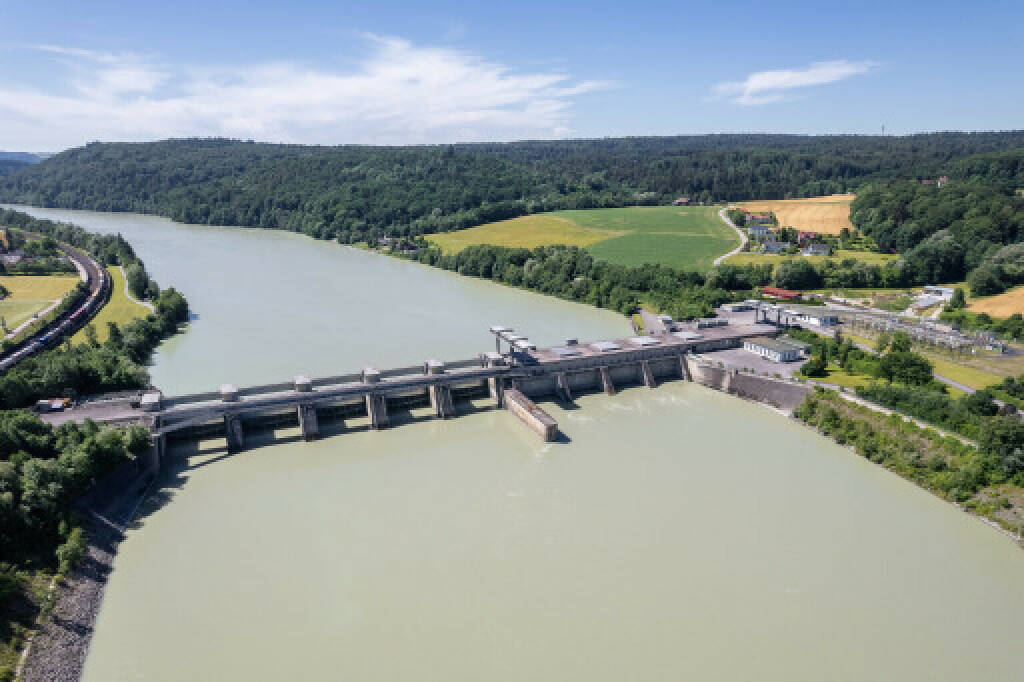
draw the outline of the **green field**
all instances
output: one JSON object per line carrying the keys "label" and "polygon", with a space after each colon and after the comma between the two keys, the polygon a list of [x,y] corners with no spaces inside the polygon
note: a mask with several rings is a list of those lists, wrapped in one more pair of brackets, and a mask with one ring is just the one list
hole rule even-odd
{"label": "green field", "polygon": [[17,275],[15,276],[0,276],[0,284],[10,291],[10,296],[0,301],[0,315],[4,320],[8,328],[12,330],[39,312],[47,308],[66,294],[80,281],[79,277],[72,275],[47,276]]}
{"label": "green field", "polygon": [[635,266],[651,263],[662,264],[684,269],[709,270],[714,259],[739,245],[739,239],[735,232],[720,219],[714,207],[669,207],[663,206],[561,211],[502,221],[460,231],[429,236],[429,240],[447,252],[456,252],[470,245],[479,244],[530,248],[542,245],[565,244],[584,247],[597,258],[622,265]]}
{"label": "green field", "polygon": [[865,251],[858,251],[838,250],[834,256],[784,256],[768,254],[743,252],[730,257],[724,263],[732,265],[759,264],[769,263],[776,264],[788,258],[801,258],[813,263],[820,263],[831,258],[840,261],[849,258],[871,264],[883,265],[899,258],[897,254],[884,254]]}
{"label": "green field", "polygon": [[[108,267],[107,269],[112,278],[113,289],[109,300],[91,322],[95,327],[99,341],[104,342],[108,336],[107,329],[107,322],[112,321],[122,325],[137,317],[145,317],[150,313],[149,309],[130,300],[125,294],[125,280],[120,269],[116,267]],[[76,344],[85,342],[84,328],[72,336],[72,343]]]}

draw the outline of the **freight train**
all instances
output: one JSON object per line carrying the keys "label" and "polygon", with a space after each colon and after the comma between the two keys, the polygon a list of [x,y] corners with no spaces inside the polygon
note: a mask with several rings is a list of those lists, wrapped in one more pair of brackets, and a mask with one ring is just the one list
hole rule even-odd
{"label": "freight train", "polygon": [[27,339],[0,360],[0,372],[4,372],[25,358],[57,344],[63,338],[72,334],[89,321],[105,302],[110,294],[111,286],[110,276],[106,269],[96,266],[93,261],[86,269],[88,278],[87,282],[91,290],[87,297],[75,306],[70,313],[66,313],[51,322],[32,338]]}

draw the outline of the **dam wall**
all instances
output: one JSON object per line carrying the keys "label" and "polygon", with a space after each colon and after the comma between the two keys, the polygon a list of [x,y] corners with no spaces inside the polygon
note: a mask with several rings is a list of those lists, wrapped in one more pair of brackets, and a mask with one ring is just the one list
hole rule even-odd
{"label": "dam wall", "polygon": [[710,388],[751,400],[764,403],[789,413],[802,403],[812,389],[811,385],[747,373],[716,366],[688,355],[685,360],[693,381]]}

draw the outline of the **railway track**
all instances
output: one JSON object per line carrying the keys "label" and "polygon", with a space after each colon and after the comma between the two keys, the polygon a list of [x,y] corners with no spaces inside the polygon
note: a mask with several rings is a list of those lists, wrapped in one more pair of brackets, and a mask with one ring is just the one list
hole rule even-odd
{"label": "railway track", "polygon": [[58,244],[58,248],[84,272],[89,290],[87,295],[73,306],[32,335],[0,355],[0,373],[5,372],[27,358],[57,344],[62,339],[71,335],[90,321],[108,300],[111,292],[111,279],[108,272],[95,260],[84,252],[69,246]]}

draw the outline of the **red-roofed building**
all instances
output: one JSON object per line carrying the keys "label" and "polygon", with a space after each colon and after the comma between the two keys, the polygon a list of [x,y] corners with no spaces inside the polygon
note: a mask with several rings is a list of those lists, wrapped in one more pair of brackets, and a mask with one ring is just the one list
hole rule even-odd
{"label": "red-roofed building", "polygon": [[784,300],[792,300],[799,299],[801,295],[800,292],[769,286],[764,286],[762,289],[762,294],[768,296]]}
{"label": "red-roofed building", "polygon": [[798,241],[802,242],[806,240],[812,240],[818,237],[817,232],[809,231],[798,231]]}
{"label": "red-roofed building", "polygon": [[690,203],[690,199],[686,197],[682,197],[675,199],[672,203],[673,206],[685,206]]}

